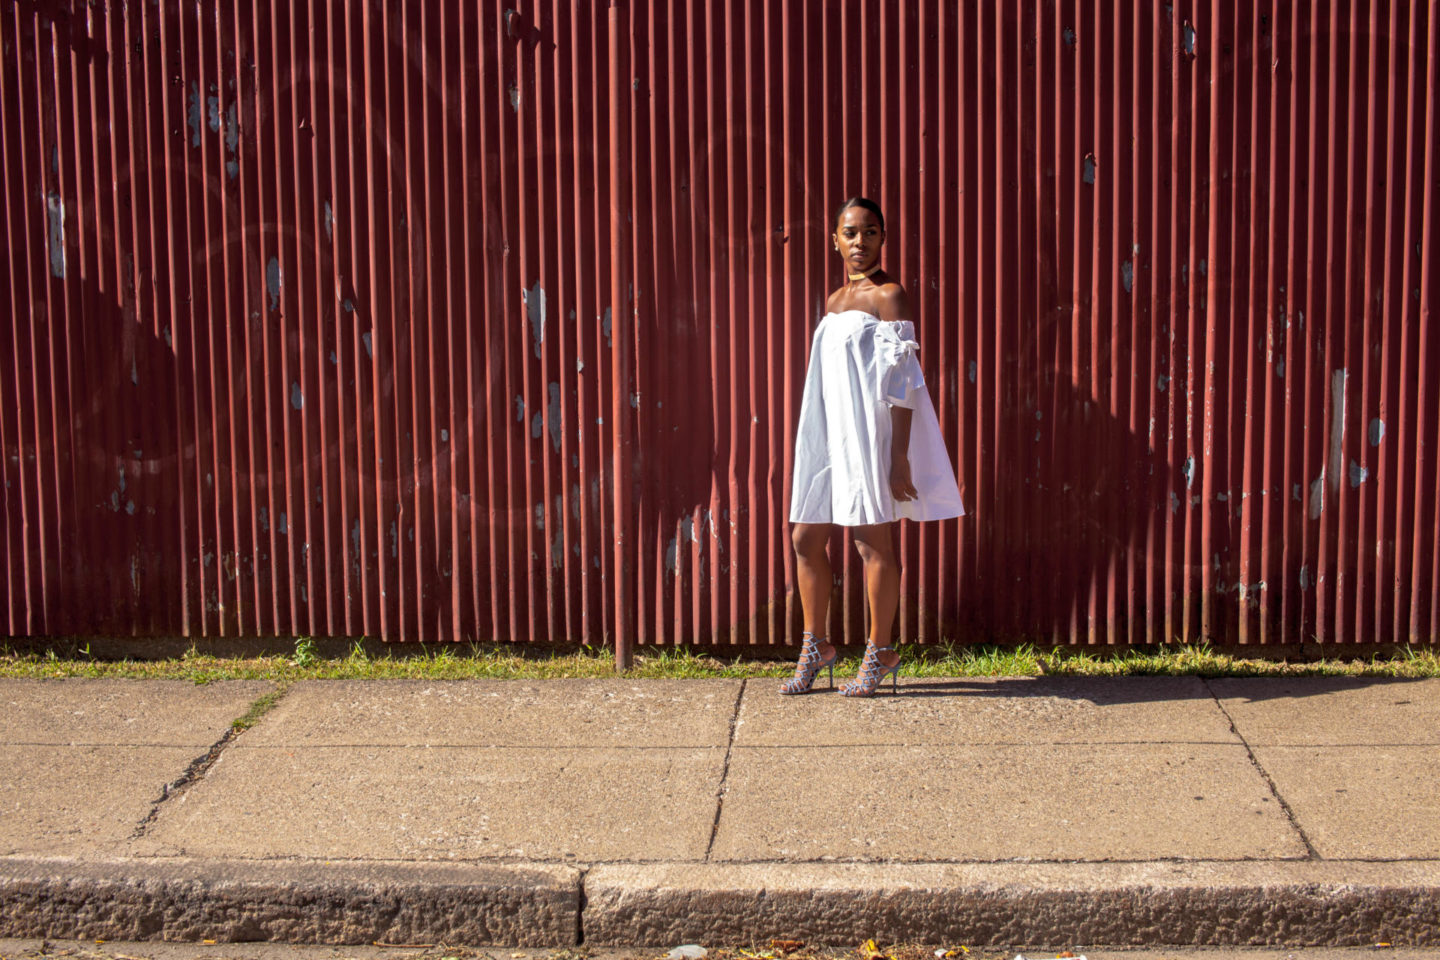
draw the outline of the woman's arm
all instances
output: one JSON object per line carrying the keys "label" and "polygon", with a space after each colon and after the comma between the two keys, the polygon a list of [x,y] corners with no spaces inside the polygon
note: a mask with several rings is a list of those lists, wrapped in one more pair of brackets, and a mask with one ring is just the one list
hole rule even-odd
{"label": "woman's arm", "polygon": [[899,501],[916,500],[917,492],[913,484],[908,457],[908,451],[913,411],[906,407],[893,406],[890,408],[892,419],[892,428],[890,484],[894,498]]}
{"label": "woman's arm", "polygon": [[[912,481],[908,453],[913,411],[908,407],[890,405],[892,424],[890,484],[894,498],[899,501],[915,500],[918,495]],[[898,283],[889,283],[880,290],[879,316],[882,321],[898,322],[910,319],[908,298],[902,285]]]}

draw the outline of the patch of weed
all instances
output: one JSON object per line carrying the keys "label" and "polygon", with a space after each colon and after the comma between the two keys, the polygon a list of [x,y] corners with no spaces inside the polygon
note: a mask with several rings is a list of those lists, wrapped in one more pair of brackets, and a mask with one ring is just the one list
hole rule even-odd
{"label": "patch of weed", "polygon": [[315,666],[321,659],[318,653],[315,642],[310,637],[301,637],[296,640],[294,655],[290,659],[292,664],[297,667],[303,669]]}
{"label": "patch of weed", "polygon": [[253,726],[278,703],[288,690],[288,685],[282,685],[271,691],[264,694],[251,703],[246,713],[232,722],[231,727],[237,731],[248,730]]}

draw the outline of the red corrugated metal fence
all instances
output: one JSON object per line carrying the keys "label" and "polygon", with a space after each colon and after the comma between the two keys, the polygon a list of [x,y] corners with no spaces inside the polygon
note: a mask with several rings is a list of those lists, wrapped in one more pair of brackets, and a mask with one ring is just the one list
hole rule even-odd
{"label": "red corrugated metal fence", "polygon": [[[4,627],[11,635],[365,635],[401,639],[789,643],[798,619],[786,520],[793,430],[812,328],[840,274],[826,238],[835,206],[854,193],[879,199],[890,223],[885,263],[911,290],[927,377],[972,515],[903,531],[905,638],[1105,644],[1207,639],[1222,643],[1433,642],[1440,633],[1440,425],[1435,101],[1440,12],[1422,0],[1347,4],[789,0],[779,3],[510,0],[400,4],[361,0],[191,4],[12,1],[0,11],[4,270],[0,349]],[[852,549],[838,568],[835,629],[857,640],[864,615],[859,562]]]}

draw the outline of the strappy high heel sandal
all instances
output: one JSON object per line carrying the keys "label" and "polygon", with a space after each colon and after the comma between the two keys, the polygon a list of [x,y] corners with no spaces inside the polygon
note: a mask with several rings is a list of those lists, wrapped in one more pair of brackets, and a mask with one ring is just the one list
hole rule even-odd
{"label": "strappy high heel sandal", "polygon": [[898,672],[901,664],[899,660],[891,667],[885,667],[879,657],[879,653],[892,650],[890,646],[875,648],[868,645],[856,680],[841,686],[840,693],[848,697],[868,697],[873,695],[887,674],[892,678],[892,695],[898,694]]}
{"label": "strappy high heel sandal", "polygon": [[833,667],[837,654],[833,647],[830,657],[822,660],[819,650],[820,643],[824,642],[824,638],[817,639],[808,631],[803,634],[804,643],[794,677],[784,683],[779,691],[783,694],[799,694],[809,692],[819,671],[823,667],[829,670],[830,687],[834,688],[833,677]]}

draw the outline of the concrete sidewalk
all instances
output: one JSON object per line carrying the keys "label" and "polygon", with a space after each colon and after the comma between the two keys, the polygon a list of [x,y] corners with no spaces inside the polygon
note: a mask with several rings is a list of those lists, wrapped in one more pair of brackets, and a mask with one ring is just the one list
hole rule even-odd
{"label": "concrete sidewalk", "polygon": [[295,684],[253,728],[235,735],[230,724],[273,687],[258,682],[0,681],[0,937],[391,943],[657,945],[767,942],[772,936],[843,945],[868,939],[1006,945],[1440,943],[1440,680],[1114,678],[902,680],[899,696],[850,701],[830,692],[781,698],[776,680],[324,681]]}

